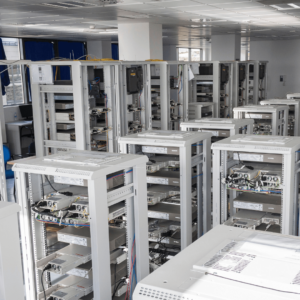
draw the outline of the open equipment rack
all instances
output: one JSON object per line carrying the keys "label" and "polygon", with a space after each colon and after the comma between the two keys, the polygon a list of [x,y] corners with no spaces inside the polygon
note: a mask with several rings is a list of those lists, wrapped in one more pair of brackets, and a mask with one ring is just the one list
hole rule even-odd
{"label": "open equipment rack", "polygon": [[167,66],[167,78],[170,78],[167,82],[168,86],[168,102],[170,106],[168,112],[170,113],[166,116],[169,120],[168,130],[180,130],[180,123],[187,120],[188,116],[188,110],[189,88],[189,74],[188,65],[186,62],[178,61],[167,61],[168,65]]}
{"label": "open equipment rack", "polygon": [[291,136],[299,136],[300,134],[300,99],[270,99],[266,100],[263,100],[259,103],[262,105],[281,105],[281,106],[285,105],[289,107],[288,124],[288,135]]}
{"label": "open equipment rack", "polygon": [[[192,202],[195,202],[197,206],[197,236],[199,237],[211,228],[211,192],[210,188],[211,184],[211,174],[210,170],[211,154],[210,145],[211,133],[195,133],[175,131],[160,131],[150,130],[142,133],[119,138],[120,153],[141,154],[145,154],[149,157],[150,161],[147,166],[148,197],[152,197],[153,188],[156,188],[159,192],[161,188],[168,189],[169,193],[157,200],[156,204],[148,207],[148,216],[153,218],[152,211],[162,204],[163,200],[170,198],[175,188],[178,192],[175,194],[180,198],[178,202],[180,206],[179,215],[176,220],[180,220],[180,242],[181,250],[185,248],[192,243],[193,230],[192,206]],[[171,220],[171,211],[175,206],[171,204],[166,204],[171,208],[164,213],[157,213],[155,218],[165,220]],[[193,197],[196,201],[191,201]]]}
{"label": "open equipment rack", "polygon": [[249,118],[254,120],[254,124],[253,133],[260,135],[272,135],[287,136],[287,133],[289,109],[288,106],[282,105],[272,105],[267,106],[259,105],[251,105],[249,106],[237,107],[233,109],[234,115],[234,119],[242,119]]}
{"label": "open equipment rack", "polygon": [[[17,187],[17,197],[21,207],[20,218],[20,224],[26,296],[27,300],[37,300],[44,299],[44,292],[47,299],[95,299],[104,300],[111,299],[114,291],[118,297],[126,292],[126,286],[119,286],[116,281],[131,274],[137,282],[149,274],[148,256],[146,186],[146,167],[147,157],[143,156],[72,150],[67,152],[16,163],[13,168]],[[27,190],[27,177],[29,182],[29,190]],[[134,281],[127,286],[134,287]],[[121,249],[128,250],[128,255]],[[68,270],[69,277],[64,276]],[[73,298],[69,298],[72,293]]]}
{"label": "open equipment rack", "polygon": [[43,66],[48,65],[53,66],[53,71],[56,77],[61,67],[70,67],[71,80],[67,81],[61,80],[54,80],[52,84],[41,84],[31,81],[32,102],[33,107],[36,154],[38,157],[72,149],[112,152],[116,151],[117,138],[120,134],[119,107],[120,87],[120,62],[98,61],[56,61],[31,62],[31,69],[33,65]]}
{"label": "open equipment rack", "polygon": [[248,83],[248,89],[249,87],[248,94],[248,100],[247,105],[250,104],[257,105],[262,100],[267,99],[267,72],[268,62],[266,61],[247,61],[248,65],[247,79]]}
{"label": "open equipment rack", "polygon": [[122,83],[121,82],[122,90],[121,97],[119,98],[120,102],[121,136],[139,132],[149,129],[152,123],[151,100],[151,87],[150,83],[151,73],[151,65],[149,62],[141,61],[125,61],[121,63]]}
{"label": "open equipment rack", "polygon": [[246,135],[235,135],[212,144],[213,158],[213,185],[214,189],[213,198],[213,227],[224,223],[230,226],[261,230],[268,230],[289,235],[299,235],[298,222],[299,217],[298,213],[299,209],[299,189],[300,137],[292,137]]}
{"label": "open equipment rack", "polygon": [[213,102],[215,105],[215,115],[212,117],[232,117],[233,101],[234,92],[233,86],[234,72],[233,63],[228,61],[226,62],[216,61],[204,62],[190,62],[191,68],[193,72],[195,77],[192,81],[191,91],[191,95],[192,102]]}
{"label": "open equipment rack", "polygon": [[233,107],[248,105],[249,99],[249,70],[248,63],[245,61],[237,61],[233,63],[234,74],[233,79]]}

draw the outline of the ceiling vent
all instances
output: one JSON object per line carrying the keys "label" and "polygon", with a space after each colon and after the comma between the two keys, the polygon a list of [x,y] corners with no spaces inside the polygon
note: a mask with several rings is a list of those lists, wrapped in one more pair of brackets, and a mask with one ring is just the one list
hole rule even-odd
{"label": "ceiling vent", "polygon": [[94,7],[97,5],[85,2],[77,1],[66,1],[64,2],[58,2],[46,3],[42,3],[42,5],[58,8],[68,9],[73,8],[83,8]]}

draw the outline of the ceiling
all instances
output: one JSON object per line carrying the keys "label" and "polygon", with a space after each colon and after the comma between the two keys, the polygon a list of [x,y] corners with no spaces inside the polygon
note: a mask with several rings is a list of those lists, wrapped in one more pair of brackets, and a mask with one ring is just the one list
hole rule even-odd
{"label": "ceiling", "polygon": [[206,47],[212,35],[218,35],[240,33],[245,44],[249,39],[254,40],[300,39],[300,3],[282,0],[266,0],[262,1],[234,0],[124,0],[114,4],[103,5],[100,0],[73,0],[57,2],[59,0],[0,0],[0,36],[9,37],[22,37],[48,39],[79,40],[83,41],[92,40],[105,40],[118,41],[118,24],[125,23],[139,23],[144,22],[161,23],[163,27],[164,44],[168,44],[189,47]]}

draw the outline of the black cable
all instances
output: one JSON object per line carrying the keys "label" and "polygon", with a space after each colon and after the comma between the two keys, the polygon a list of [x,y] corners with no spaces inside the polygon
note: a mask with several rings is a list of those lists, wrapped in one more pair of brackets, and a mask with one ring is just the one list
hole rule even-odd
{"label": "black cable", "polygon": [[45,177],[47,180],[52,189],[57,193],[59,192],[52,186],[52,185],[48,177],[45,175]]}
{"label": "black cable", "polygon": [[54,188],[49,179],[45,174],[45,176],[49,184],[53,190],[57,193],[67,196],[73,196],[73,193],[68,191],[64,192],[59,192]]}
{"label": "black cable", "polygon": [[121,279],[116,287],[112,296],[112,298],[114,298],[117,291],[121,283],[122,284],[123,282],[124,286],[126,284],[126,280],[125,279]]}
{"label": "black cable", "polygon": [[44,188],[42,174],[41,177],[41,183],[43,195],[43,200],[45,195],[44,192]]}
{"label": "black cable", "polygon": [[43,287],[44,299],[46,300],[47,299],[45,290],[43,282],[43,275],[45,271],[51,268],[51,265],[47,265],[43,270],[42,272],[41,279],[42,289]]}
{"label": "black cable", "polygon": [[115,282],[114,287],[114,291],[116,291],[116,279],[117,267],[117,263],[115,263],[115,269],[114,280]]}

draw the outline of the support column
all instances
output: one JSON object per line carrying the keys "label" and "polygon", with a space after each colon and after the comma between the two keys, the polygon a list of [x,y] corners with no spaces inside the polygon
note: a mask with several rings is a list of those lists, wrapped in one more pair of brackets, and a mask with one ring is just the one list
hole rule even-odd
{"label": "support column", "polygon": [[88,54],[90,54],[93,58],[93,54],[94,55],[99,58],[112,58],[111,41],[89,41],[87,42],[87,46]]}
{"label": "support column", "polygon": [[231,61],[240,60],[241,56],[241,35],[232,34],[230,35],[218,35],[212,36],[211,41],[211,51],[212,55],[211,59],[212,61],[216,60],[221,61]]}
{"label": "support column", "polygon": [[149,59],[163,59],[163,53],[162,30],[162,24],[142,23],[128,23],[126,24],[119,24],[118,29],[119,48],[119,52],[120,60],[129,61],[141,61]]}

